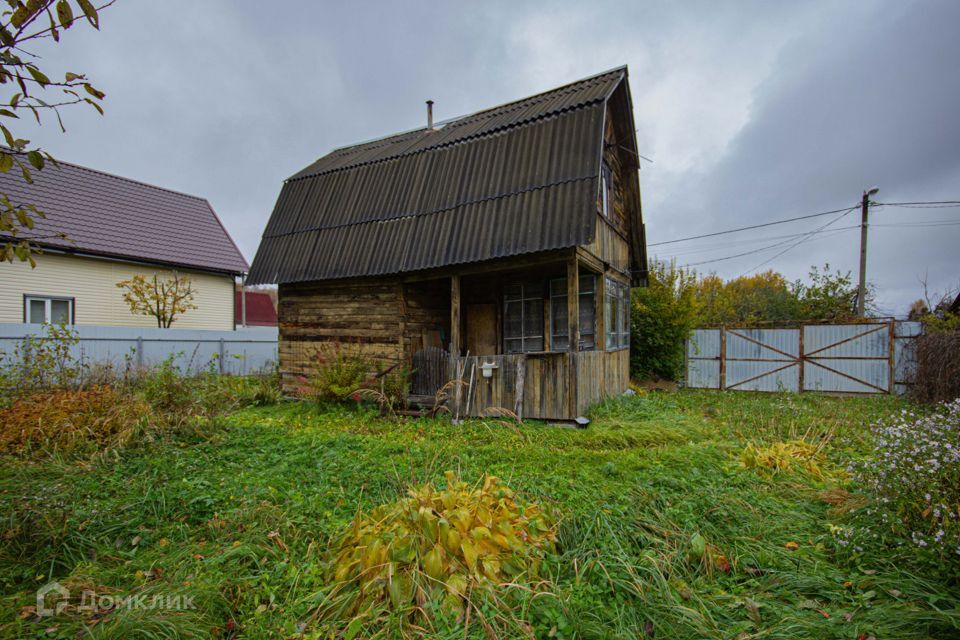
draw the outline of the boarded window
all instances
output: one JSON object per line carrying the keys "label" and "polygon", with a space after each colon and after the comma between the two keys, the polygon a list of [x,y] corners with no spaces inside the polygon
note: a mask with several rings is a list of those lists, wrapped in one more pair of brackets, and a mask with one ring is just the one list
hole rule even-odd
{"label": "boarded window", "polygon": [[[567,308],[567,278],[559,278],[550,281],[551,351],[563,351],[569,349],[569,326]],[[595,349],[595,320],[596,316],[595,305],[595,297],[596,277],[592,274],[581,273],[579,277],[579,320],[580,342],[577,348],[582,351]]]}
{"label": "boarded window", "polygon": [[544,350],[543,291],[543,283],[535,281],[516,283],[506,287],[504,297],[504,352],[509,353],[537,352]]}
{"label": "boarded window", "polygon": [[607,350],[614,350],[629,347],[629,300],[630,290],[628,285],[606,278],[605,283],[605,306],[604,310],[605,330],[605,345]]}

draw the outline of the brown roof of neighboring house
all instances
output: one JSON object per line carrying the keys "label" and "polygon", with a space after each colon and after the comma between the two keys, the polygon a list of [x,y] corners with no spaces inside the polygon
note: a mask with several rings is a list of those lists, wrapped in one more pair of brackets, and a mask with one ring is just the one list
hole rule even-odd
{"label": "brown roof of neighboring house", "polygon": [[[269,293],[246,291],[246,326],[277,326],[278,322],[277,313],[272,299]],[[241,291],[237,290],[235,294],[235,320],[237,325],[241,325],[244,321]]]}
{"label": "brown roof of neighboring house", "polygon": [[69,252],[98,255],[184,268],[239,274],[249,270],[246,261],[207,200],[58,160],[59,167],[48,161],[43,171],[31,170],[33,184],[27,184],[17,167],[0,174],[0,191],[16,202],[30,203],[46,214],[46,219],[35,218],[36,226],[31,235],[48,236],[61,232],[66,233],[70,240],[46,237],[38,244]]}
{"label": "brown roof of neighboring house", "polygon": [[[596,204],[606,105],[613,95],[629,104],[626,67],[621,67],[544,93],[446,122],[431,130],[424,128],[332,151],[285,182],[258,249],[248,280],[250,284],[280,283],[400,273],[588,244],[595,232]],[[629,147],[636,153],[631,114]]]}

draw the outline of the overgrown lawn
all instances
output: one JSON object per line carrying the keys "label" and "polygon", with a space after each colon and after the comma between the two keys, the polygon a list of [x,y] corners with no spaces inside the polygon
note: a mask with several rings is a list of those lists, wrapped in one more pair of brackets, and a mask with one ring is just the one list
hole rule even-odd
{"label": "overgrown lawn", "polygon": [[[595,408],[587,430],[480,420],[453,427],[448,419],[387,421],[370,411],[293,402],[244,410],[230,416],[216,432],[79,462],[3,460],[0,478],[0,637],[328,637],[315,617],[323,598],[328,542],[343,532],[358,511],[398,499],[412,485],[443,484],[447,469],[472,482],[495,474],[523,496],[552,504],[561,517],[557,553],[544,566],[545,583],[517,588],[504,603],[478,602],[468,622],[436,614],[422,633],[428,637],[689,638],[940,638],[960,636],[960,587],[956,577],[915,559],[910,548],[858,551],[837,546],[830,529],[849,517],[817,496],[826,488],[855,490],[841,470],[866,451],[869,424],[903,407],[901,400],[682,391],[613,400]],[[771,474],[740,464],[743,448],[798,439],[824,447],[823,477],[797,470]],[[85,589],[114,598],[145,596],[146,607],[78,609],[79,599],[58,616],[37,618],[34,591],[53,579],[77,594]],[[357,637],[417,635],[399,620],[360,621],[349,628]],[[153,596],[179,596],[193,606],[179,610],[148,606]]]}

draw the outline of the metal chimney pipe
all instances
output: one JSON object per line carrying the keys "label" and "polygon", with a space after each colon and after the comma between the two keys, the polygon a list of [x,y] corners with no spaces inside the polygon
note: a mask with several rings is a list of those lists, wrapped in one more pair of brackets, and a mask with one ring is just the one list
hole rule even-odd
{"label": "metal chimney pipe", "polygon": [[428,122],[427,127],[428,130],[433,130],[433,108],[434,100],[426,100],[427,110],[427,118]]}

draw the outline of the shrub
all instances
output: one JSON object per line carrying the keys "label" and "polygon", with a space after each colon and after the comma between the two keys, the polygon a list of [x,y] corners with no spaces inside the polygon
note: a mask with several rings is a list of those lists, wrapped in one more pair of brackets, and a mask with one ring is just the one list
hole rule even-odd
{"label": "shrub", "polygon": [[348,354],[338,343],[330,349],[317,351],[315,355],[315,372],[307,381],[302,392],[321,402],[339,402],[364,385],[365,380],[373,368],[370,362],[364,356]]}
{"label": "shrub", "polygon": [[358,513],[349,529],[334,545],[329,578],[332,585],[325,604],[319,611],[320,618],[343,620],[359,616],[368,624],[381,622],[393,613],[416,623],[422,622],[429,604],[453,615],[462,614],[471,594],[496,591],[502,583],[532,583],[538,579],[541,563],[547,554],[553,552],[556,536],[555,521],[550,512],[535,503],[520,504],[512,490],[495,477],[487,476],[480,487],[471,489],[451,472],[447,472],[447,487],[438,491],[430,484],[410,490],[408,497],[377,508],[365,516]]}
{"label": "shrub", "polygon": [[29,336],[17,344],[9,355],[0,351],[0,388],[8,400],[34,393],[41,390],[72,387],[79,383],[82,371],[81,365],[72,355],[72,350],[79,342],[78,334],[75,330],[63,325],[48,324],[43,326],[43,335]]}
{"label": "shrub", "polygon": [[[916,338],[913,344],[916,366],[913,384],[910,393],[913,398],[922,402],[944,402],[960,397],[960,330],[926,333]],[[928,322],[924,329],[929,331],[930,326]]]}
{"label": "shrub", "polygon": [[119,394],[109,387],[93,387],[85,390],[61,390],[36,394],[20,399],[7,408],[0,409],[0,451],[21,456],[39,453],[80,454],[124,445],[132,439],[149,418],[149,406]]}
{"label": "shrub", "polygon": [[817,479],[823,479],[826,475],[823,467],[826,461],[822,450],[824,444],[816,445],[801,438],[787,441],[778,442],[765,446],[760,446],[750,443],[741,451],[740,462],[746,468],[756,470],[762,474],[773,475],[802,471]]}
{"label": "shrub", "polygon": [[696,296],[696,274],[670,263],[654,261],[650,266],[648,287],[633,289],[631,297],[631,346],[630,365],[631,375],[638,378],[653,376],[676,381],[683,375],[685,341],[699,322],[698,307]]}
{"label": "shrub", "polygon": [[960,398],[924,416],[906,410],[872,427],[873,450],[864,460],[851,466],[855,479],[864,484],[873,500],[871,506],[863,511],[862,537],[894,542],[910,541],[924,555],[940,561],[945,560],[960,565],[960,443]]}

